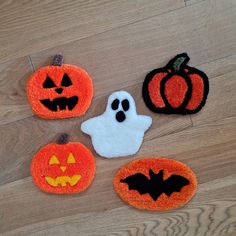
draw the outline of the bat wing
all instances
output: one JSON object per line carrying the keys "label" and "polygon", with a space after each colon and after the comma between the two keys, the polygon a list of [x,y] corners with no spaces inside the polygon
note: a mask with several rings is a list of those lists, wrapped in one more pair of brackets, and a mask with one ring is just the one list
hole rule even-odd
{"label": "bat wing", "polygon": [[177,175],[171,175],[168,179],[164,181],[164,190],[163,192],[168,196],[169,196],[174,192],[180,192],[182,188],[183,187],[190,184],[189,180],[184,177]]}
{"label": "bat wing", "polygon": [[150,180],[144,175],[140,173],[136,173],[138,174],[135,174],[125,178],[126,179],[121,179],[120,182],[128,184],[129,190],[136,190],[141,194],[149,193],[149,186]]}

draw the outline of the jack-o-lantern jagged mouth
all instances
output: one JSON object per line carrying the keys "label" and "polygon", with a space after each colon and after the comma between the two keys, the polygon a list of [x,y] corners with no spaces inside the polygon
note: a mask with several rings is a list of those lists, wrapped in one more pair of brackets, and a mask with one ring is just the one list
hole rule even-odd
{"label": "jack-o-lantern jagged mouth", "polygon": [[66,109],[70,110],[75,109],[73,108],[77,105],[79,98],[77,96],[73,96],[69,98],[64,97],[56,98],[51,101],[50,99],[46,99],[40,100],[41,103],[50,110],[53,111],[67,110]]}
{"label": "jack-o-lantern jagged mouth", "polygon": [[55,178],[54,178],[47,176],[45,178],[46,182],[50,185],[54,187],[57,187],[58,185],[62,185],[60,186],[65,187],[68,183],[71,186],[75,186],[79,181],[81,179],[81,175],[73,175],[72,177],[66,176],[59,176]]}

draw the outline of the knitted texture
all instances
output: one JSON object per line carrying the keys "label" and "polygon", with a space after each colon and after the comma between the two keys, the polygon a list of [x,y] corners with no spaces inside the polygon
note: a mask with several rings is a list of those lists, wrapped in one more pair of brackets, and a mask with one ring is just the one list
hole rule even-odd
{"label": "knitted texture", "polygon": [[135,153],[139,150],[143,141],[144,134],[151,125],[152,123],[152,118],[148,116],[142,115],[137,114],[136,109],[135,102],[132,96],[128,93],[124,91],[118,91],[113,93],[109,96],[107,106],[105,112],[99,116],[90,119],[82,123],[81,130],[85,133],[91,136],[93,146],[96,152],[100,155],[107,158],[113,158],[136,154]]}
{"label": "knitted texture", "polygon": [[156,113],[175,114],[184,114],[182,115],[198,113],[202,108],[205,104],[209,90],[209,85],[208,78],[205,73],[195,68],[187,66],[187,64],[190,59],[186,53],[178,55],[171,60],[166,66],[162,68],[156,69],[147,74],[143,86],[142,94],[145,102],[149,109]]}
{"label": "knitted texture", "polygon": [[92,81],[90,77],[85,70],[81,68],[66,64],[59,66],[47,66],[40,69],[35,72],[30,78],[27,83],[27,93],[29,102],[35,114],[43,118],[48,119],[58,119],[81,116],[86,112],[90,105],[93,95],[93,86]]}
{"label": "knitted texture", "polygon": [[32,160],[31,167],[31,173],[34,183],[43,191],[51,193],[62,194],[78,193],[84,191],[91,183],[94,177],[95,173],[95,159],[89,149],[80,143],[76,142],[71,142],[64,144],[60,144],[52,143],[45,146],[40,149],[35,155]]}
{"label": "knitted texture", "polygon": [[182,163],[174,160],[163,158],[145,158],[143,159],[135,160],[124,166],[116,173],[114,180],[114,186],[115,190],[122,200],[136,208],[157,211],[163,211],[178,208],[187,203],[195,194],[197,186],[197,180],[195,175],[191,169]]}

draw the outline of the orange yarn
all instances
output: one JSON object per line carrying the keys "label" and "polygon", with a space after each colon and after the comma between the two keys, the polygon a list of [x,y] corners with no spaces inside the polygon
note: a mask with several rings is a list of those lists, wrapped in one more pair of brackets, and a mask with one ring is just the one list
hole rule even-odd
{"label": "orange yarn", "polygon": [[204,82],[202,78],[197,74],[195,74],[189,73],[189,77],[191,81],[192,85],[192,93],[191,98],[188,103],[186,107],[186,109],[191,110],[193,110],[197,108],[199,104],[199,100],[200,101],[203,99],[204,95]]}
{"label": "orange yarn", "polygon": [[[47,66],[40,69],[35,72],[30,78],[27,83],[27,92],[28,98],[34,112],[39,116],[46,119],[57,119],[81,116],[86,112],[90,105],[93,95],[93,86],[92,81],[86,71],[81,68],[72,65],[64,64],[60,66]],[[69,83],[68,85],[64,86],[62,82],[63,76],[67,76]],[[48,77],[51,83],[46,89],[44,85]],[[50,110],[44,103],[49,103],[53,107]],[[64,100],[63,102],[60,100]]]}
{"label": "orange yarn", "polygon": [[90,150],[80,143],[76,142],[70,142],[65,144],[60,144],[52,143],[45,146],[40,149],[33,158],[31,165],[31,172],[34,183],[43,191],[51,193],[61,194],[78,193],[84,191],[91,183],[94,177],[95,173],[95,160]]}
{"label": "orange yarn", "polygon": [[[136,208],[148,210],[158,211],[162,211],[174,209],[182,206],[188,202],[194,195],[196,191],[197,185],[197,180],[195,175],[191,169],[182,163],[174,160],[163,158],[146,158],[133,161],[124,166],[119,170],[115,176],[114,181],[114,186],[115,190],[118,194],[122,200]],[[178,175],[185,178],[189,183],[186,185],[180,188],[180,191],[175,191],[169,196],[164,192],[155,200],[151,197],[149,193],[145,193],[141,194],[136,190],[132,189],[132,187],[129,191],[129,185],[121,181],[125,179],[138,173],[142,174],[150,180],[150,169],[156,174],[163,170],[163,180],[165,181],[172,175]],[[160,186],[156,185],[157,190]]]}
{"label": "orange yarn", "polygon": [[171,106],[174,108],[179,108],[182,104],[185,98],[186,94],[188,90],[188,86],[186,82],[181,76],[177,75],[172,75],[172,77],[166,82],[165,87],[165,92],[166,98]]}
{"label": "orange yarn", "polygon": [[167,75],[167,73],[161,72],[156,74],[155,74],[153,78],[150,81],[148,85],[148,90],[150,98],[153,103],[156,107],[160,107],[161,108],[165,107],[165,104],[161,96],[160,87],[161,80]]}

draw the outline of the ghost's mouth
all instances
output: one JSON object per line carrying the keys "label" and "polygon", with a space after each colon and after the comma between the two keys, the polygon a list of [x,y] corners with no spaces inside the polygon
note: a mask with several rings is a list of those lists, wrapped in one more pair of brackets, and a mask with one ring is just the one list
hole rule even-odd
{"label": "ghost's mouth", "polygon": [[51,101],[50,99],[46,99],[40,100],[41,103],[51,111],[66,110],[66,109],[71,110],[75,107],[78,102],[78,98],[77,96],[73,96],[69,98],[64,97],[56,98]]}
{"label": "ghost's mouth", "polygon": [[81,178],[81,175],[73,175],[72,177],[66,176],[61,176],[54,178],[47,176],[45,178],[47,183],[52,186],[55,187],[59,186],[57,185],[62,185],[60,186],[65,187],[68,183],[71,187],[72,186],[76,185]]}
{"label": "ghost's mouth", "polygon": [[116,120],[121,123],[121,122],[125,121],[126,117],[125,113],[122,111],[120,111],[116,113]]}

